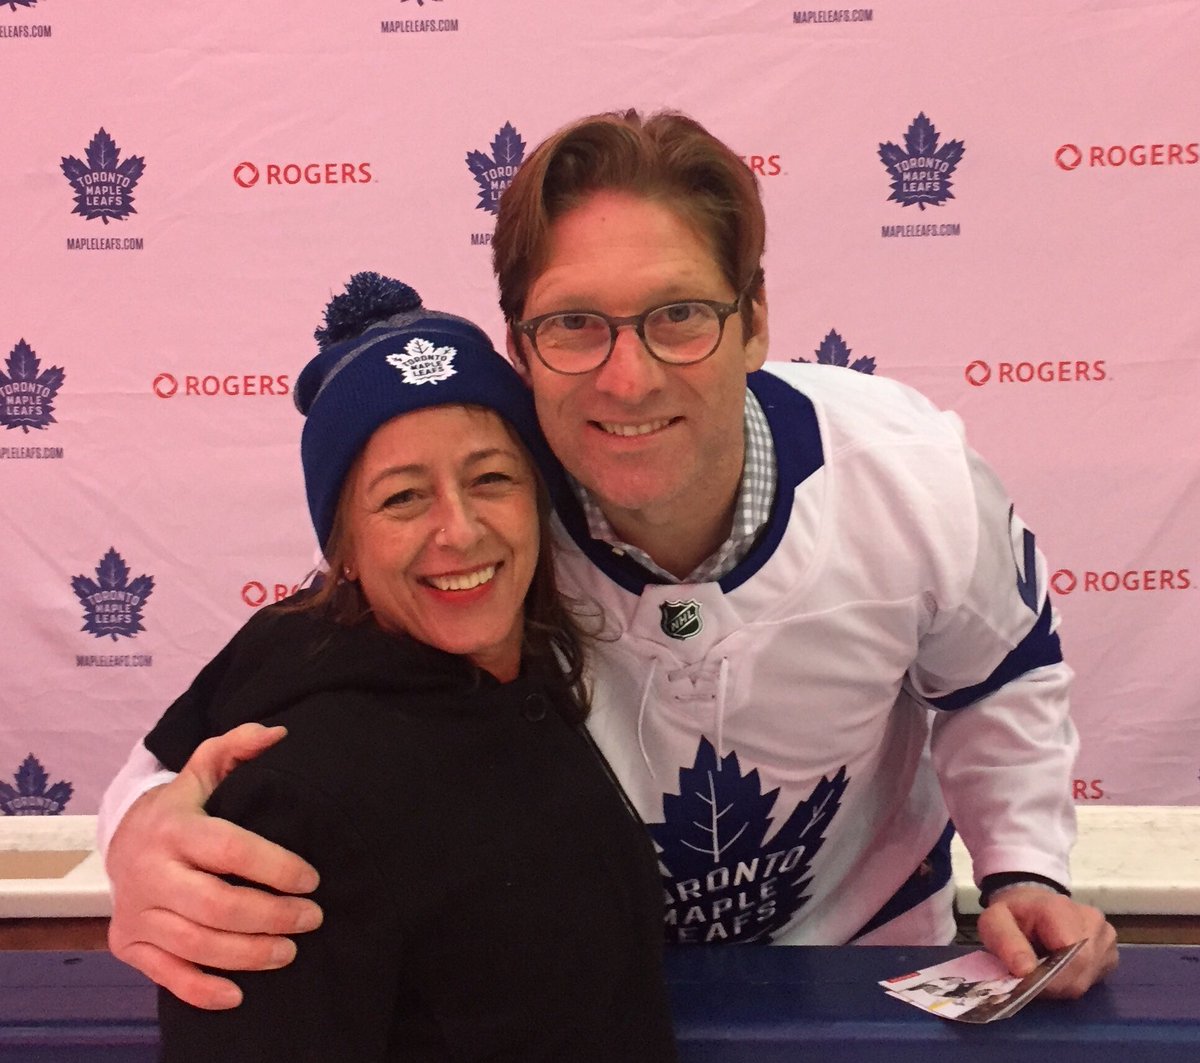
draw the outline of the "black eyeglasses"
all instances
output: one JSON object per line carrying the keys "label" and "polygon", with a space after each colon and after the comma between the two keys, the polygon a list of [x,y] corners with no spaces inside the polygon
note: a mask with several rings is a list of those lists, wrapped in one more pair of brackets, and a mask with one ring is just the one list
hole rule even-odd
{"label": "black eyeglasses", "polygon": [[669,365],[690,365],[707,359],[719,347],[727,318],[740,310],[740,296],[731,303],[708,300],[687,300],[658,305],[633,316],[615,317],[593,310],[570,310],[541,315],[514,324],[513,328],[527,338],[540,361],[550,370],[567,375],[578,375],[593,371],[606,363],[615,347],[618,331],[621,327],[632,326],[646,349],[656,359]]}

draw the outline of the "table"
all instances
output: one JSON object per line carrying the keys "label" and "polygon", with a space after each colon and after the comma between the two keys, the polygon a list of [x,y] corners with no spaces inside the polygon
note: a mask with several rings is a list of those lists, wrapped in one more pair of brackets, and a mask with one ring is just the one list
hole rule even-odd
{"label": "table", "polygon": [[[1200,947],[1122,946],[1119,970],[1079,1002],[1035,1002],[1011,1019],[978,1028],[939,1019],[886,996],[875,981],[937,963],[968,950],[960,948],[768,948],[727,946],[675,948],[668,954],[668,972],[683,1063],[776,1063],[809,1060],[825,1063],[1033,1063],[1141,1063],[1196,1063],[1200,1058]],[[13,952],[0,952],[0,1063],[153,1063],[157,1046],[153,987],[106,952]]]}

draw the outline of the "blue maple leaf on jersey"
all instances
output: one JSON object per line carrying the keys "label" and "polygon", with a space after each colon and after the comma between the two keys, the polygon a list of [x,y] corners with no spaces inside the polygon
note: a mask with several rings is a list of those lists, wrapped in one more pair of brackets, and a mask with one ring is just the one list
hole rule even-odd
{"label": "blue maple leaf on jersey", "polygon": [[132,637],[139,631],[145,630],[141,622],[141,608],[153,590],[154,582],[152,577],[143,574],[129,581],[129,568],[114,548],[110,548],[96,568],[96,580],[80,575],[71,578],[72,588],[85,607],[85,616],[82,630],[90,632],[99,637],[110,636],[115,642],[119,636]]}
{"label": "blue maple leaf on jersey", "polygon": [[61,781],[47,787],[48,775],[31,752],[15,774],[16,789],[4,782],[0,782],[0,812],[6,815],[60,815],[73,792],[72,783]]}
{"label": "blue maple leaf on jersey", "polygon": [[938,148],[939,133],[922,111],[910,126],[905,137],[905,149],[890,142],[880,144],[878,154],[892,178],[892,192],[888,199],[897,201],[904,206],[915,204],[923,211],[927,205],[942,205],[948,198],[953,198],[951,177],[964,152],[963,141],[953,140]]}
{"label": "blue maple leaf on jersey", "polygon": [[476,207],[496,215],[500,195],[508,185],[523,159],[526,144],[512,125],[506,122],[491,143],[492,157],[478,150],[467,152],[466,161],[479,186],[479,202]]}
{"label": "blue maple leaf on jersey", "polygon": [[74,212],[89,220],[99,218],[107,225],[110,220],[123,220],[136,210],[133,206],[133,191],[145,168],[144,157],[131,156],[121,163],[117,145],[102,127],[91,141],[86,152],[86,163],[73,156],[61,158],[61,169],[76,192]]}
{"label": "blue maple leaf on jersey", "polygon": [[[865,356],[857,358],[852,364],[848,359],[852,352],[836,330],[831,330],[814,353],[817,364],[823,364],[844,367],[867,374],[874,374],[876,363],[872,357]],[[797,357],[791,360],[797,363],[807,363],[811,360],[801,357]]]}
{"label": "blue maple leaf on jersey", "polygon": [[52,367],[40,372],[40,362],[35,353],[22,338],[12,350],[5,363],[8,372],[0,371],[0,423],[8,429],[20,428],[27,434],[31,428],[45,429],[49,423],[55,423],[53,412],[53,401],[65,377],[62,367]]}
{"label": "blue maple leaf on jersey", "polygon": [[[5,0],[12,11],[16,11],[18,6],[25,7],[31,7],[36,5],[37,0]],[[1,2],[0,6],[4,6]]]}
{"label": "blue maple leaf on jersey", "polygon": [[775,933],[787,925],[808,899],[804,892],[811,880],[811,866],[849,782],[844,765],[832,778],[821,777],[807,800],[800,801],[785,822],[767,838],[779,789],[762,792],[758,768],[743,774],[734,751],[719,759],[710,741],[701,737],[693,766],[679,771],[679,794],[663,794],[663,822],[647,825],[657,846],[668,903],[666,918],[668,941],[770,941]]}

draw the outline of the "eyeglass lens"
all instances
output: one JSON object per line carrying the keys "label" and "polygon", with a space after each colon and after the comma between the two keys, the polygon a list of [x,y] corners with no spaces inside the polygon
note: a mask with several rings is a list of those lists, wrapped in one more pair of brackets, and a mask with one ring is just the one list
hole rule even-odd
{"label": "eyeglass lens", "polygon": [[[667,362],[685,363],[706,358],[719,342],[721,323],[718,313],[709,305],[699,302],[681,302],[657,308],[646,316],[643,329],[645,342],[655,356]],[[590,313],[565,313],[551,316],[540,323],[534,336],[541,357],[564,368],[574,368],[606,358],[614,341],[613,331],[606,317]]]}

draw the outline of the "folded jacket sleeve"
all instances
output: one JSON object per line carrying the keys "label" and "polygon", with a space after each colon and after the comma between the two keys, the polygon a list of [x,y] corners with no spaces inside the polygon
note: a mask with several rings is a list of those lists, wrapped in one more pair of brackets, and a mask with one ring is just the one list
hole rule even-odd
{"label": "folded jacket sleeve", "polygon": [[364,1063],[385,1060],[399,984],[396,909],[383,879],[354,823],[311,780],[252,761],[238,768],[222,783],[209,802],[209,811],[238,823],[302,855],[317,867],[322,881],[313,896],[325,913],[322,928],[296,937],[297,958],[284,969],[262,972],[219,972],[235,981],[245,993],[241,1007],[225,1011],[207,1011],[189,1006],[163,990],[158,997],[163,1063],[281,1061],[313,1063],[344,1059]]}

